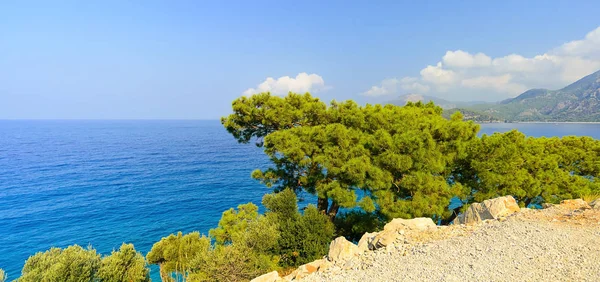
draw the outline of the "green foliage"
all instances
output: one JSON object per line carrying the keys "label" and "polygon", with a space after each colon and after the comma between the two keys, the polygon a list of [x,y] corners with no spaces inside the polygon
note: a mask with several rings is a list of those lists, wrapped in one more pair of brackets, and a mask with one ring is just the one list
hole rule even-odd
{"label": "green foliage", "polygon": [[[442,117],[442,109],[432,104],[410,103],[403,107],[391,105],[360,106],[352,101],[334,102],[328,107],[322,102],[308,94],[300,95],[292,93],[283,98],[264,93],[248,97],[238,98],[233,104],[234,113],[221,120],[225,127],[240,142],[247,142],[257,137],[273,164],[272,168],[254,171],[252,176],[278,191],[289,188],[297,192],[304,190],[318,197],[317,209],[334,219],[340,207],[351,208],[359,206],[368,211],[378,209],[388,217],[406,217],[425,216],[441,218],[451,216],[447,208],[451,198],[457,195],[465,197],[469,189],[452,180],[455,162],[466,155],[466,144],[477,137],[478,126],[471,122],[463,122],[460,113],[453,115],[449,120]],[[356,193],[360,190],[367,191],[368,198],[359,202]]]}
{"label": "green foliage", "polygon": [[160,265],[162,281],[240,281],[249,280],[263,273],[276,269],[279,258],[273,254],[279,237],[278,226],[263,216],[258,214],[258,207],[251,203],[239,205],[237,210],[231,209],[224,212],[217,228],[210,230],[209,233],[214,241],[211,245],[211,239],[194,232],[184,235],[180,233],[166,237],[155,243],[147,257],[149,263]]}
{"label": "green foliage", "polygon": [[269,255],[259,253],[243,245],[232,244],[234,245],[223,245],[217,246],[210,252],[206,253],[202,253],[194,258],[193,264],[195,266],[187,281],[248,281],[254,278],[277,268],[277,259]]}
{"label": "green foliage", "polygon": [[128,281],[139,282],[150,281],[149,274],[149,270],[146,266],[144,258],[140,253],[136,252],[132,244],[122,244],[119,251],[113,251],[112,254],[103,258],[92,248],[85,249],[77,245],[73,245],[64,249],[58,248],[52,248],[45,252],[40,252],[30,257],[26,262],[23,268],[21,277],[16,280],[21,282],[34,281],[100,281],[107,282]]}
{"label": "green foliage", "polygon": [[468,168],[461,171],[461,181],[473,188],[472,200],[477,202],[503,195],[513,195],[523,207],[531,203],[556,202],[565,199],[580,197],[598,190],[599,186],[597,179],[600,174],[600,160],[599,156],[600,141],[585,137],[543,138],[526,137],[520,132],[515,130],[505,133],[496,133],[490,136],[484,136],[478,141],[473,143],[469,150],[469,158],[470,162]]}
{"label": "green foliage", "polygon": [[187,277],[192,266],[191,260],[200,253],[210,252],[210,239],[204,236],[200,236],[199,232],[194,232],[184,235],[180,232],[176,235],[172,234],[167,237],[162,238],[159,242],[155,243],[146,257],[149,264],[158,264],[160,268],[160,274],[163,281],[170,281],[174,275],[177,280],[180,274],[184,279]]}
{"label": "green foliage", "polygon": [[280,265],[284,267],[293,266],[297,266],[309,262],[321,257],[327,253],[328,247],[334,232],[334,227],[327,216],[319,212],[315,206],[310,205],[305,209],[303,214],[298,213],[297,200],[296,196],[292,190],[287,189],[279,193],[265,195],[263,198],[263,204],[267,209],[266,215],[269,220],[279,227],[280,238],[277,242],[276,253],[281,258]]}
{"label": "green foliage", "polygon": [[4,270],[0,268],[0,282],[4,282],[8,279],[6,274]]}
{"label": "green foliage", "polygon": [[125,281],[132,282],[146,282],[150,281],[149,274],[149,270],[146,266],[146,262],[142,254],[135,251],[133,244],[127,244],[123,243],[118,251],[113,251],[110,255],[103,258],[99,269],[97,275],[100,281],[113,282]]}
{"label": "green foliage", "polygon": [[367,212],[359,210],[353,210],[342,213],[335,218],[335,222],[337,236],[345,236],[349,241],[358,242],[364,233],[382,230],[387,221],[385,217],[375,212]]}
{"label": "green foliage", "polygon": [[232,242],[234,237],[245,231],[248,227],[249,223],[257,219],[258,215],[258,207],[252,203],[248,203],[238,206],[238,212],[232,208],[224,212],[220,220],[217,228],[210,230],[210,236],[214,237],[218,245],[219,244],[227,244]]}
{"label": "green foliage", "polygon": [[100,267],[101,263],[100,255],[92,248],[84,249],[76,244],[65,249],[53,248],[45,252],[39,252],[29,258],[26,262],[23,268],[21,277],[17,281],[21,282],[56,281],[63,281],[67,282],[74,281],[93,281],[97,272]]}

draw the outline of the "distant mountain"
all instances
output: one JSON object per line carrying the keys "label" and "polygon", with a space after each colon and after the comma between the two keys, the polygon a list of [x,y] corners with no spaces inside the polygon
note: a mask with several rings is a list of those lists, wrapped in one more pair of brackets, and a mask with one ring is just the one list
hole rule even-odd
{"label": "distant mountain", "polygon": [[466,107],[486,103],[484,102],[457,102],[449,101],[439,98],[431,96],[422,95],[416,94],[409,94],[400,96],[396,99],[390,100],[383,104],[392,104],[396,105],[403,106],[408,102],[416,102],[420,101],[426,103],[432,101],[437,105],[445,109],[451,109],[455,108]]}
{"label": "distant mountain", "polygon": [[600,121],[600,70],[583,78],[560,90],[534,89],[529,90],[514,98],[506,100],[493,104],[486,104],[474,105],[466,108],[469,110],[491,115],[500,119],[508,121],[536,121],[559,122],[565,121],[582,122]]}

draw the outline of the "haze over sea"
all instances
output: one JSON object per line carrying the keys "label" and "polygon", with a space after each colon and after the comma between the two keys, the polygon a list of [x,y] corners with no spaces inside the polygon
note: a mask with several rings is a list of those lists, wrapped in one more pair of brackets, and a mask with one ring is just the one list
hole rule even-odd
{"label": "haze over sea", "polygon": [[[268,161],[261,149],[251,144],[238,144],[217,121],[136,121],[52,120],[44,121],[0,120],[0,255],[0,267],[7,271],[10,279],[17,278],[26,259],[36,252],[47,250],[52,246],[63,247],[73,244],[91,245],[104,255],[119,247],[122,242],[130,242],[145,255],[154,243],[171,233],[197,231],[204,233],[216,226],[222,212],[227,209],[248,202],[260,203],[262,196],[271,191],[249,177],[253,169],[268,166]],[[571,135],[590,136],[600,139],[600,124],[483,124],[481,133],[503,132],[515,128],[531,136],[560,136]],[[158,280],[157,271],[154,267],[151,276]]]}

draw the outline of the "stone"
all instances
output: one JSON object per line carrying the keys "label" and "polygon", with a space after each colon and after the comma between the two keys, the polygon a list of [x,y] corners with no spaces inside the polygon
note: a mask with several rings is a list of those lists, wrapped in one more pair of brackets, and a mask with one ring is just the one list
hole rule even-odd
{"label": "stone", "polygon": [[392,247],[396,241],[404,241],[404,234],[408,232],[412,233],[425,231],[430,229],[434,229],[437,227],[431,218],[426,218],[402,219],[398,218],[393,220],[384,226],[384,230],[376,234],[371,241],[368,248],[372,250],[383,248],[390,246]]}
{"label": "stone", "polygon": [[393,230],[399,232],[402,230],[409,230],[424,231],[432,228],[436,228],[436,224],[432,220],[431,218],[423,218],[405,219],[397,218],[388,223],[384,227],[384,231]]}
{"label": "stone", "polygon": [[581,199],[570,199],[568,200],[562,200],[560,204],[561,208],[565,208],[573,210],[576,209],[589,209],[591,208],[589,204],[588,206],[588,203]]}
{"label": "stone", "polygon": [[277,271],[273,271],[255,278],[250,281],[252,282],[277,282],[282,281]]}
{"label": "stone", "polygon": [[401,237],[403,235],[400,235],[398,231],[394,230],[385,230],[383,231],[378,233],[373,239],[369,245],[369,249],[375,250],[377,249],[384,248],[390,245],[393,245],[395,241]]}
{"label": "stone", "polygon": [[328,260],[334,262],[347,260],[355,256],[359,251],[358,246],[346,240],[342,235],[331,242],[328,254]]}
{"label": "stone", "polygon": [[512,196],[505,196],[492,199],[486,200],[481,203],[474,203],[463,213],[454,220],[454,224],[475,224],[487,219],[499,219],[520,211],[520,208]]}
{"label": "stone", "polygon": [[360,240],[359,239],[358,246],[359,252],[365,252],[371,250],[370,245],[371,245],[374,238],[374,237],[379,233],[375,232],[370,233],[368,232],[364,234],[363,235]]}
{"label": "stone", "polygon": [[597,199],[589,203],[589,206],[594,209],[600,210],[600,198],[598,199]]}
{"label": "stone", "polygon": [[542,206],[543,209],[546,209],[554,206],[554,204],[550,203],[543,203]]}

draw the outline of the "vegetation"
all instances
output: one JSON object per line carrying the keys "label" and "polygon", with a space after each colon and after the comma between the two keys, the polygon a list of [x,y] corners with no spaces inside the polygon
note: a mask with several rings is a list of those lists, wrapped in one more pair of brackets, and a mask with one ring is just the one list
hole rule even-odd
{"label": "vegetation", "polygon": [[209,231],[210,237],[201,236],[197,233],[171,235],[162,239],[153,246],[147,257],[149,263],[159,265],[163,281],[242,281],[249,280],[261,274],[284,267],[291,267],[315,260],[326,252],[334,231],[333,225],[326,216],[318,212],[315,206],[308,206],[303,213],[299,212],[295,193],[289,189],[276,194],[264,195],[263,204],[267,210],[262,216],[258,212],[258,207],[252,203],[244,204],[224,212],[216,228]]}
{"label": "vegetation", "polygon": [[[471,119],[476,120],[488,115],[494,117],[499,120],[522,122],[596,122],[600,121],[600,100],[597,94],[600,88],[600,71],[589,75],[559,90],[535,89],[529,90],[514,98],[493,104],[481,104],[464,107],[460,110]],[[472,116],[465,114],[465,108],[475,113],[481,113]]]}
{"label": "vegetation", "polygon": [[[262,147],[272,162],[271,168],[253,171],[252,177],[273,188],[275,193],[265,195],[261,203],[267,211],[260,215],[258,206],[252,203],[243,204],[224,212],[217,226],[205,236],[197,232],[172,234],[155,243],[145,258],[130,244],[123,244],[119,250],[103,257],[90,247],[86,249],[76,245],[64,249],[56,248],[31,256],[26,262],[19,281],[150,281],[146,263],[159,265],[162,281],[246,281],[272,270],[283,271],[323,257],[334,234],[357,242],[363,233],[378,230],[391,218],[429,217],[443,224],[451,222],[461,207],[449,211],[450,201],[461,201],[463,209],[473,203],[504,195],[512,195],[522,206],[582,197],[591,201],[600,196],[600,141],[587,137],[535,138],[513,131],[477,137],[479,126],[471,121],[464,121],[460,111],[444,118],[442,109],[431,103],[409,103],[405,106],[385,105],[360,106],[352,101],[324,103],[308,94],[278,97],[264,93],[242,98],[233,101],[233,114],[222,119],[223,126],[241,143],[255,142]],[[296,194],[303,191],[316,195],[316,202],[300,210]],[[0,269],[0,282],[7,278]]]}
{"label": "vegetation", "polygon": [[7,276],[4,270],[2,269],[0,269],[0,282],[5,282],[7,280]]}
{"label": "vegetation", "polygon": [[[329,106],[308,94],[300,95],[291,93],[283,98],[264,93],[248,97],[242,97],[233,102],[233,114],[221,120],[224,126],[239,142],[246,143],[256,139],[258,145],[264,147],[274,166],[266,170],[253,172],[252,176],[278,191],[289,187],[297,192],[303,190],[318,197],[317,208],[334,220],[340,208],[359,207],[369,213],[377,208],[388,217],[403,217],[428,216],[436,218],[446,218],[451,214],[446,208],[451,198],[458,195],[464,197],[469,192],[459,183],[449,181],[455,160],[464,156],[467,142],[476,138],[478,124],[462,121],[460,113],[454,115],[450,120],[442,118],[442,109],[430,103],[409,103],[403,107],[393,105],[360,107],[352,101],[334,102]],[[359,202],[358,192],[364,196]]]}
{"label": "vegetation", "polygon": [[57,248],[53,248],[45,252],[38,253],[28,259],[23,268],[21,277],[16,280],[20,282],[37,281],[105,281],[109,282],[124,281],[132,281],[136,282],[149,281],[149,269],[146,268],[144,260],[140,253],[136,252],[132,244],[123,244],[119,251],[115,251],[109,256],[102,258],[94,249],[90,248],[85,249],[77,245],[70,246],[65,249]]}

